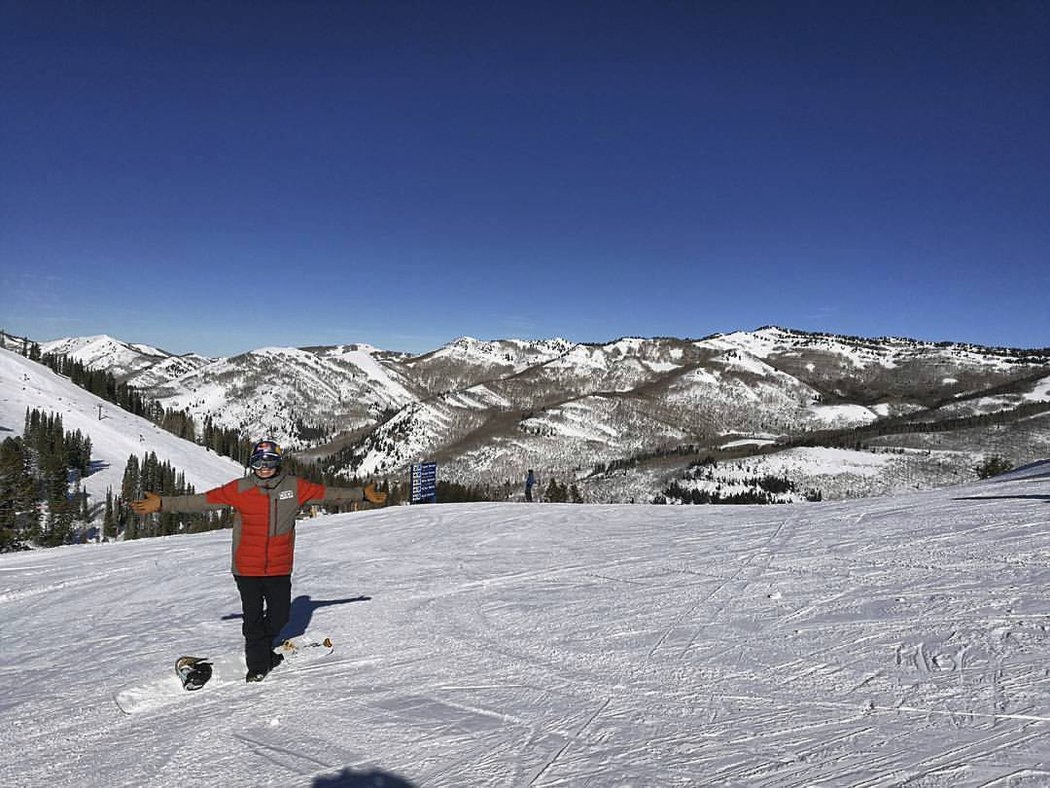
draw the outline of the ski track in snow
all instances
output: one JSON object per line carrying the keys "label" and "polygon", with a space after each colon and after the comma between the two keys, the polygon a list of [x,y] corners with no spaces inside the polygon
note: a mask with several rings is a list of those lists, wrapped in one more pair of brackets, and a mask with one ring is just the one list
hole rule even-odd
{"label": "ski track in snow", "polygon": [[336,650],[322,659],[283,666],[262,684],[218,683],[161,708],[125,716],[111,697],[121,686],[165,675],[178,654],[225,655],[240,649],[239,602],[228,568],[228,532],[0,555],[0,618],[3,622],[0,779],[4,786],[339,786],[381,775],[418,786],[817,785],[883,786],[1050,785],[1050,546],[1045,465],[996,481],[893,498],[762,507],[697,507],[476,504],[402,508],[320,518],[300,524],[293,592],[301,624],[334,637]]}

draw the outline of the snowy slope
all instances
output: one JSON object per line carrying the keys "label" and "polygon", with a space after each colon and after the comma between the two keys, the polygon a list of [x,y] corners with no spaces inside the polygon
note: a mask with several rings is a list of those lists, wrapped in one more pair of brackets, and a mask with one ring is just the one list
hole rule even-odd
{"label": "snowy slope", "polygon": [[59,355],[66,355],[82,363],[89,368],[105,368],[118,379],[122,379],[141,370],[145,370],[172,357],[170,353],[148,345],[128,343],[106,335],[64,338],[41,343],[41,352]]}
{"label": "snowy slope", "polygon": [[200,422],[210,415],[219,426],[234,429],[251,438],[272,437],[288,448],[303,447],[296,424],[298,420],[336,431],[361,427],[374,421],[377,413],[385,409],[395,409],[413,401],[415,397],[405,386],[396,372],[377,360],[381,352],[368,346],[355,345],[307,349],[270,347],[258,349],[229,359],[220,359],[148,392],[165,407],[189,411]]}
{"label": "snowy slope", "polygon": [[501,374],[512,374],[558,357],[573,347],[574,343],[558,337],[545,340],[521,340],[515,339],[493,340],[481,340],[471,337],[460,337],[431,352],[408,360],[405,365],[414,368],[434,365],[440,361],[448,361],[458,366],[483,368],[499,370]]}
{"label": "snowy slope", "polygon": [[185,473],[186,481],[200,491],[211,488],[243,474],[243,467],[231,459],[219,456],[199,446],[171,435],[151,423],[83,390],[64,377],[54,374],[50,369],[7,350],[0,349],[0,439],[22,434],[27,409],[37,408],[60,415],[67,433],[79,430],[92,440],[92,471],[82,484],[94,506],[104,501],[108,487],[119,493],[127,460],[132,454],[141,457],[150,451]]}
{"label": "snowy slope", "polygon": [[[524,477],[527,468],[541,469],[546,476],[576,477],[589,501],[651,500],[660,490],[660,473],[631,473],[631,491],[624,495],[590,474],[591,469],[675,450],[684,444],[709,452],[743,440],[776,440],[815,431],[851,429],[908,414],[939,422],[1047,403],[1050,353],[889,338],[864,339],[767,327],[694,339],[627,337],[603,344],[575,344],[565,340],[478,340],[464,336],[426,355],[411,357],[361,345],[308,348],[263,348],[228,359],[169,358],[134,374],[129,380],[166,407],[190,410],[200,425],[206,417],[249,438],[272,436],[289,448],[322,459],[342,451],[340,471],[407,477],[407,465],[424,459],[440,461],[446,480],[495,486]],[[966,431],[950,448],[979,455],[990,441],[1001,442],[1010,461],[1021,463],[1044,455],[1040,447],[1050,441],[1050,428],[1007,426],[1009,441],[1000,441],[999,430]],[[149,349],[96,337],[64,341],[74,356],[98,368],[127,369],[127,355]],[[941,477],[936,462],[921,475]],[[821,484],[825,496],[844,484]]]}
{"label": "snowy slope", "polygon": [[299,666],[284,666],[260,685],[213,685],[163,710],[124,716],[110,697],[120,686],[165,674],[177,654],[237,652],[240,640],[239,603],[227,568],[228,531],[0,556],[4,726],[0,726],[0,783],[6,786],[323,786],[327,785],[536,786],[1037,786],[1050,784],[1050,463],[997,480],[897,498],[766,507],[689,507],[483,504],[401,508],[319,518],[300,525],[292,632],[328,633],[338,642],[333,655]]}

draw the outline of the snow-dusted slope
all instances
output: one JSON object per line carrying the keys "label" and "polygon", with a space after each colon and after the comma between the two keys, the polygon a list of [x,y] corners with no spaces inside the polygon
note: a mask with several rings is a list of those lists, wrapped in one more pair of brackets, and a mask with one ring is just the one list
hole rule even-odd
{"label": "snow-dusted slope", "polygon": [[123,379],[141,370],[147,369],[171,357],[168,352],[146,345],[128,343],[106,335],[64,338],[41,343],[42,352],[68,356],[90,368],[105,368],[118,379]]}
{"label": "snow-dusted slope", "polygon": [[92,472],[82,482],[92,504],[103,502],[108,488],[118,493],[127,461],[130,455],[141,457],[150,451],[185,473],[186,481],[203,491],[243,474],[244,468],[229,458],[221,457],[201,447],[165,432],[151,423],[83,390],[64,377],[55,374],[45,367],[11,351],[0,349],[0,439],[22,434],[27,409],[35,408],[60,415],[66,432],[78,430],[92,440]]}
{"label": "snow-dusted slope", "polygon": [[291,449],[307,444],[300,436],[300,423],[325,430],[329,435],[374,423],[380,412],[401,407],[416,399],[396,370],[380,362],[377,357],[380,351],[366,346],[341,346],[320,349],[263,348],[228,359],[221,359],[148,392],[166,407],[187,410],[200,420],[210,416],[220,426],[237,430],[248,438],[272,437]]}
{"label": "snow-dusted slope", "polygon": [[920,785],[929,788],[1050,785],[1050,529],[1050,464],[993,481],[895,498],[768,507],[690,507],[484,504],[401,508],[321,518],[300,523],[291,632],[328,633],[338,644],[332,656],[300,666],[283,666],[261,684],[211,685],[163,710],[124,716],[111,695],[125,684],[166,675],[177,655],[238,653],[241,642],[238,597],[228,570],[229,532],[0,555],[4,726],[0,726],[0,784],[17,788],[276,786],[666,786],[731,785],[763,787]]}
{"label": "snow-dusted slope", "polygon": [[555,359],[567,352],[574,346],[571,342],[559,338],[531,341],[513,339],[485,341],[469,337],[461,337],[432,352],[405,361],[403,365],[408,375],[423,389],[433,395],[462,389],[512,376]]}
{"label": "snow-dusted slope", "polygon": [[[270,436],[321,459],[348,448],[341,471],[406,475],[408,464],[425,459],[440,460],[447,479],[472,484],[497,484],[522,478],[529,467],[583,480],[598,465],[662,453],[687,444],[710,452],[748,440],[769,442],[817,431],[853,429],[900,416],[921,413],[931,421],[968,417],[1049,401],[1050,353],[888,338],[872,339],[815,334],[770,327],[693,339],[627,337],[603,344],[574,344],[563,339],[485,341],[463,337],[423,356],[410,357],[357,345],[322,348],[267,348],[201,365],[194,359],[165,359],[129,378],[166,407],[181,409],[252,438]],[[1016,462],[1038,456],[1045,427],[1037,434],[1015,429],[1012,437],[1024,443],[1007,455]],[[980,452],[990,436],[972,432],[967,452]],[[113,348],[112,365],[124,370],[128,345]],[[610,487],[601,483],[590,490],[594,497],[610,494]],[[636,500],[635,491],[599,500]],[[95,353],[91,364],[106,367],[105,356]],[[641,497],[650,500],[659,486]]]}

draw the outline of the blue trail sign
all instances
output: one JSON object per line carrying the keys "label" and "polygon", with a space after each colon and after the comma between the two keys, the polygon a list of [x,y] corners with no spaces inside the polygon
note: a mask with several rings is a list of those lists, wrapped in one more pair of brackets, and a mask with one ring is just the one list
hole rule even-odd
{"label": "blue trail sign", "polygon": [[411,503],[436,503],[436,463],[430,462],[411,465]]}

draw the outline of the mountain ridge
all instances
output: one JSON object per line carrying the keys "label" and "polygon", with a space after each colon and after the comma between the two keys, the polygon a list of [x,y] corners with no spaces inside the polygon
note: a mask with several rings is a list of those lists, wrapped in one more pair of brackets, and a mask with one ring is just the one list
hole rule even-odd
{"label": "mountain ridge", "polygon": [[[264,347],[228,358],[153,355],[156,348],[96,337],[92,343],[68,338],[42,344],[45,351],[74,347],[72,355],[92,367],[108,369],[168,408],[182,409],[249,437],[268,435],[325,464],[329,470],[348,474],[399,475],[414,461],[438,458],[448,479],[491,484],[519,478],[530,466],[573,479],[590,477],[592,468],[691,446],[713,454],[748,441],[777,443],[828,430],[850,430],[917,413],[932,421],[1014,409],[1025,403],[1050,401],[1050,351],[1036,348],[1006,348],[895,337],[867,338],[766,326],[755,330],[716,333],[700,339],[626,336],[604,343],[578,343],[560,338],[480,340],[462,336],[423,354],[411,355],[355,343],[303,348]],[[1026,433],[1016,460],[1036,459],[1044,449],[1042,421],[1036,440]],[[980,439],[968,451],[980,455]]]}

